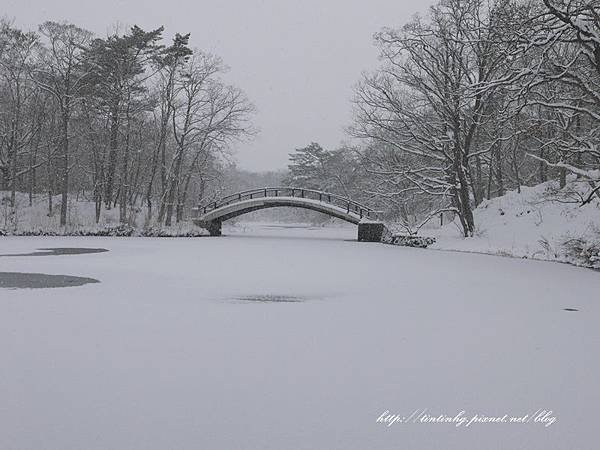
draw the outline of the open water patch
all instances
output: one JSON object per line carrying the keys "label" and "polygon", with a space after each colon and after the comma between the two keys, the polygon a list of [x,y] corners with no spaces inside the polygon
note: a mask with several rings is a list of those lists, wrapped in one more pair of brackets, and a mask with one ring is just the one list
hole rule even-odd
{"label": "open water patch", "polygon": [[108,252],[108,250],[103,248],[96,248],[62,247],[56,248],[40,248],[33,252],[28,253],[12,254],[0,254],[0,257],[12,257],[35,256],[48,256],[71,255],[76,255],[98,253]]}
{"label": "open water patch", "polygon": [[258,303],[301,303],[314,298],[302,296],[283,295],[271,294],[258,294],[254,295],[241,296],[233,297],[228,300],[231,300],[237,302],[249,303],[253,302]]}
{"label": "open water patch", "polygon": [[56,275],[37,273],[7,272],[0,272],[0,288],[13,289],[31,289],[50,288],[73,287],[93,283],[99,283],[99,280],[92,278],[82,277],[67,275]]}

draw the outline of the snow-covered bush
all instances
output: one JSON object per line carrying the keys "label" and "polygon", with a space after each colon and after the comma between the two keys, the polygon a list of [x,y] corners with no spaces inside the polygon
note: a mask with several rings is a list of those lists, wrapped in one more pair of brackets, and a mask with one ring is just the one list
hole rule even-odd
{"label": "snow-covered bush", "polygon": [[432,237],[423,236],[405,235],[394,235],[391,240],[390,244],[396,245],[412,247],[425,248],[435,243],[436,239]]}
{"label": "snow-covered bush", "polygon": [[108,226],[103,229],[99,230],[96,236],[102,236],[123,237],[129,237],[135,235],[135,228],[129,225],[125,224],[120,224],[112,226]]}
{"label": "snow-covered bush", "polygon": [[168,228],[154,227],[145,228],[141,233],[141,236],[148,237],[199,237],[207,235],[206,231],[199,228],[193,229],[178,229]]}
{"label": "snow-covered bush", "polygon": [[140,230],[126,224],[119,224],[106,226],[102,228],[85,227],[48,230],[40,228],[33,228],[8,232],[0,228],[0,236],[6,236],[10,235],[17,236],[77,236],[122,237],[140,236],[147,237],[198,237],[208,235],[207,231],[192,225],[186,224],[179,224],[179,226],[167,227],[151,227]]}
{"label": "snow-covered bush", "polygon": [[591,268],[600,269],[600,241],[590,241],[580,238],[574,238],[568,240],[563,243],[563,248],[564,256],[567,262],[577,265]]}

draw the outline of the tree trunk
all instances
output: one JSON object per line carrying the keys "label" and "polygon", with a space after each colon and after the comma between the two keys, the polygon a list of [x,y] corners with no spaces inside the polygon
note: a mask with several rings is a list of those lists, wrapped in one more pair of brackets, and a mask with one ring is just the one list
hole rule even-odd
{"label": "tree trunk", "polygon": [[12,209],[16,207],[16,194],[17,172],[17,147],[18,143],[17,130],[18,124],[16,119],[13,119],[11,126],[11,135],[9,143],[10,167],[10,175],[11,185],[10,183],[11,193],[10,201]]}
{"label": "tree trunk", "polygon": [[54,179],[53,167],[52,156],[52,147],[49,143],[47,146],[47,172],[48,194],[48,217],[51,217],[53,214],[53,203]]}
{"label": "tree trunk", "polygon": [[169,227],[172,223],[173,208],[175,199],[175,195],[177,191],[178,187],[182,163],[183,155],[183,149],[179,148],[177,158],[174,165],[174,170],[171,179],[170,185],[168,189],[168,193],[166,201],[165,225]]}
{"label": "tree trunk", "polygon": [[104,193],[106,209],[111,209],[113,196],[115,172],[116,168],[118,144],[118,131],[119,127],[118,112],[118,108],[113,108],[111,112],[111,117],[109,145],[108,164],[106,175],[105,194]]}
{"label": "tree trunk", "polygon": [[474,229],[474,220],[470,203],[469,190],[469,186],[467,176],[465,172],[466,164],[468,164],[468,160],[458,145],[454,152],[454,162],[453,162],[455,185],[454,192],[455,206],[457,209],[465,237],[469,237],[473,235]]}
{"label": "tree trunk", "polygon": [[122,171],[120,193],[120,209],[119,214],[121,223],[127,223],[127,207],[129,188],[129,173],[128,175],[129,168],[130,146],[130,128],[129,107],[128,105],[127,116],[127,120],[125,142],[125,147],[123,157]]}
{"label": "tree trunk", "polygon": [[[546,165],[543,161],[539,161],[539,175],[540,183],[543,183],[547,181],[547,170]],[[544,149],[540,149],[540,158],[544,159]]]}
{"label": "tree trunk", "polygon": [[36,190],[37,180],[37,167],[36,167],[40,141],[41,137],[41,133],[39,130],[36,137],[35,143],[33,147],[30,151],[29,166],[29,206],[32,206],[33,202],[33,196]]}
{"label": "tree trunk", "polygon": [[476,177],[475,184],[475,189],[473,189],[474,198],[475,200],[475,204],[478,205],[482,202],[483,198],[483,190],[484,192],[482,176],[483,178],[481,160],[480,155],[476,155],[475,158]]}
{"label": "tree trunk", "polygon": [[68,134],[69,116],[68,112],[64,112],[62,117],[63,151],[62,157],[63,161],[62,174],[61,199],[60,226],[66,226],[67,222],[68,195],[69,183],[69,139]]}
{"label": "tree trunk", "polygon": [[514,146],[512,152],[512,159],[513,169],[517,186],[517,192],[521,194],[521,183],[519,167],[517,157],[516,150],[518,143],[517,141]]}
{"label": "tree trunk", "polygon": [[487,193],[486,197],[489,201],[491,198],[492,180],[493,178],[493,148],[488,162],[488,168],[487,189]]}
{"label": "tree trunk", "polygon": [[503,171],[502,169],[501,148],[497,148],[495,153],[496,171],[495,171],[497,186],[498,186],[497,195],[500,196],[504,195]]}

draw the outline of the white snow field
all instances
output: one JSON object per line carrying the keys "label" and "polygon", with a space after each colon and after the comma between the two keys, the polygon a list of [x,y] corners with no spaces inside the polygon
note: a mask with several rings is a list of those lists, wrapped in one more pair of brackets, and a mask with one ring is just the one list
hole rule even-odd
{"label": "white snow field", "polygon": [[[446,450],[591,450],[600,448],[598,429],[600,398],[600,272],[555,263],[355,242],[356,228],[322,229],[239,227],[227,237],[186,239],[120,238],[0,238],[0,253],[24,253],[47,247],[104,247],[108,252],[82,255],[0,257],[0,272],[32,272],[97,278],[101,283],[69,288],[0,290],[0,450],[182,449],[227,450],[441,449]],[[425,407],[432,416],[445,415],[525,416],[541,409],[551,411],[556,423],[472,423],[470,427],[447,423],[376,423],[384,411],[407,417]]]}

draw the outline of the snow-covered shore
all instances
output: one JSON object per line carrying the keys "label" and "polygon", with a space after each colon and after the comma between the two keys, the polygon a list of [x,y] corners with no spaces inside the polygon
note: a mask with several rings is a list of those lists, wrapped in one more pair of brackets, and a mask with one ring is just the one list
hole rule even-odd
{"label": "snow-covered shore", "polygon": [[[596,199],[581,208],[577,202],[578,196],[587,188],[572,177],[565,188],[560,189],[556,180],[530,187],[522,187],[521,192],[510,191],[503,196],[483,201],[474,212],[476,231],[474,237],[464,238],[458,220],[437,228],[433,222],[421,230],[420,235],[436,238],[436,242],[428,248],[432,249],[482,253],[495,255],[563,262],[586,267],[600,268],[600,202]],[[79,235],[140,236],[155,237],[176,236],[189,237],[207,235],[207,231],[185,221],[171,227],[157,226],[145,222],[145,211],[139,210],[131,226],[118,225],[118,210],[103,210],[100,222],[96,225],[93,202],[86,201],[73,201],[70,210],[70,225],[65,228],[58,227],[58,217],[47,213],[47,199],[43,196],[36,196],[30,208],[26,194],[19,194],[17,213],[11,217],[6,206],[1,216],[0,234],[31,235]],[[307,224],[246,223],[243,219],[238,222],[225,224],[231,230],[272,230],[278,227],[321,230],[325,228],[338,229],[345,226],[354,227],[334,219],[325,225],[314,226]]]}
{"label": "snow-covered shore", "polygon": [[600,203],[597,199],[581,208],[576,201],[580,187],[573,181],[560,191],[555,180],[532,187],[522,187],[521,193],[514,191],[508,192],[503,196],[484,201],[474,212],[477,231],[473,237],[464,238],[458,223],[452,222],[440,228],[428,228],[421,231],[423,235],[435,237],[437,242],[429,248],[462,251],[563,262],[589,267],[600,268]]}

